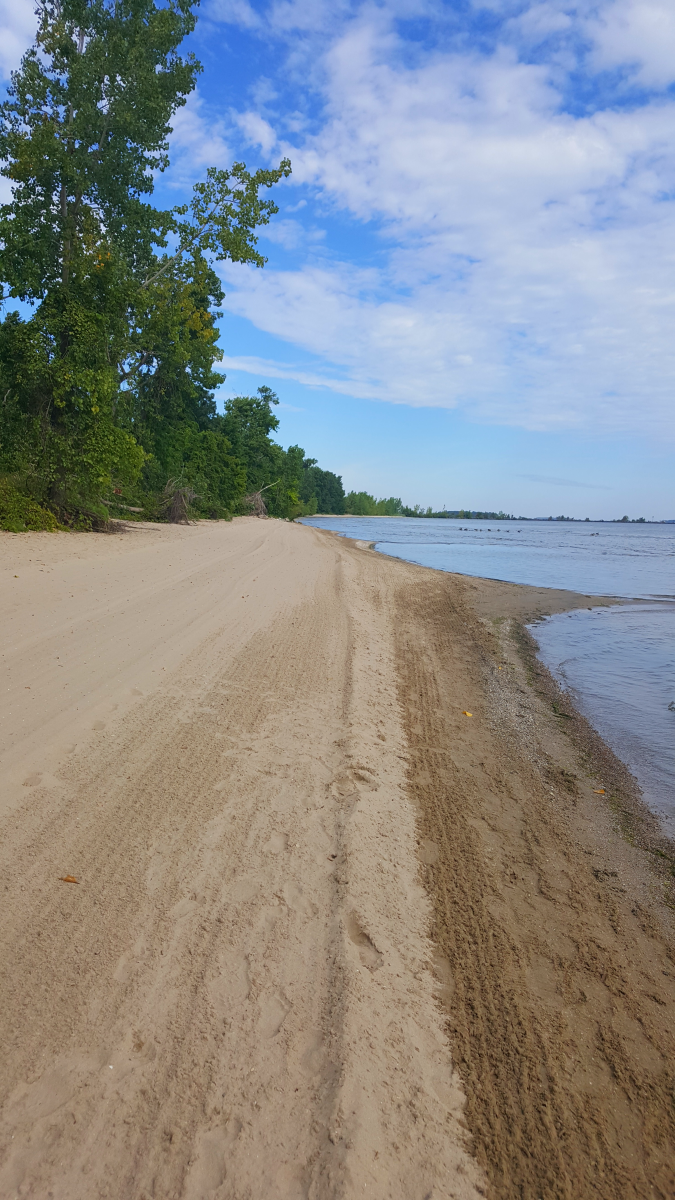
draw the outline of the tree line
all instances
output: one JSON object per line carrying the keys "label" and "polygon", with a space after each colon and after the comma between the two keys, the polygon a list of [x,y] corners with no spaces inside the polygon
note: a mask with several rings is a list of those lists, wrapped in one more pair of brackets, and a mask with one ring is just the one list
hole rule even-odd
{"label": "tree line", "polygon": [[516,519],[512,514],[500,512],[461,509],[455,510],[433,510],[432,506],[424,507],[418,504],[411,507],[404,504],[400,498],[377,499],[368,492],[352,492],[346,495],[342,511],[348,514],[367,516],[398,516],[443,519],[477,519],[508,520]]}
{"label": "tree line", "polygon": [[268,389],[229,400],[223,414],[216,411],[215,394],[226,377],[219,372],[218,321],[224,293],[215,267],[224,260],[264,266],[255,235],[279,210],[268,192],[292,171],[287,158],[275,169],[250,172],[243,163],[207,171],[186,203],[165,211],[151,202],[156,176],[167,168],[171,119],[190,95],[201,67],[192,54],[180,56],[179,47],[195,26],[195,0],[44,0],[38,6],[37,38],[13,76],[0,112],[0,161],[12,190],[11,200],[0,207],[0,509],[17,527],[34,525],[41,518],[81,527],[105,523],[111,513],[163,516],[173,488],[189,493],[195,515],[224,516],[245,509],[245,496],[264,487],[269,511],[284,517],[343,500],[342,484],[296,446],[285,451],[273,441],[276,396]]}

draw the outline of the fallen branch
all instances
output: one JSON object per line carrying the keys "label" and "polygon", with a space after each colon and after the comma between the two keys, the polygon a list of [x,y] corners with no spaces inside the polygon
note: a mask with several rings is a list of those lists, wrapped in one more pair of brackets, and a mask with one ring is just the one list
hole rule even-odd
{"label": "fallen branch", "polygon": [[270,488],[277,486],[280,480],[278,480],[273,483],[264,487],[257,491],[249,494],[244,497],[244,503],[249,505],[250,509],[250,514],[262,519],[266,519],[268,515],[266,506],[262,496],[262,493]]}

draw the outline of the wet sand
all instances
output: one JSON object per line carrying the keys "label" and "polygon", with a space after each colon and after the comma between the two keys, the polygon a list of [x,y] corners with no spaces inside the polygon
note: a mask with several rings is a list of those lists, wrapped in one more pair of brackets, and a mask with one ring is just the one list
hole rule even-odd
{"label": "wet sand", "polygon": [[3,677],[0,736],[3,773],[0,1022],[0,1197],[254,1200],[374,1196],[389,1200],[452,1197],[670,1197],[675,1192],[672,1009],[675,975],[667,870],[655,871],[637,796],[627,825],[624,780],[598,752],[562,712],[522,640],[524,618],[592,602],[572,594],[445,575],[404,563],[317,529],[249,518],[188,528],[130,525],[124,535],[0,534]]}

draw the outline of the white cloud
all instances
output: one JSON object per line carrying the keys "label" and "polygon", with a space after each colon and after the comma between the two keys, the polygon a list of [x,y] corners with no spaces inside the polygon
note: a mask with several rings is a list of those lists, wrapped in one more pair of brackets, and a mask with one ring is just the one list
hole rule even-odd
{"label": "white cloud", "polygon": [[404,60],[398,40],[379,20],[351,22],[323,57],[325,120],[319,133],[288,149],[293,162],[293,183],[306,183],[355,219],[378,223],[389,257],[385,267],[363,271],[356,263],[312,260],[294,272],[227,270],[228,307],[326,363],[315,372],[329,388],[402,403],[461,406],[480,419],[518,424],[535,429],[580,428],[672,434],[673,328],[675,317],[675,152],[672,135],[675,104],[665,97],[633,110],[608,109],[580,118],[562,110],[555,68],[520,62],[513,48],[500,47],[493,55],[435,53]]}
{"label": "white cloud", "polygon": [[562,6],[554,2],[545,2],[532,5],[508,21],[504,29],[511,33],[515,33],[527,42],[536,44],[550,37],[551,35],[569,31],[573,25],[573,20],[567,9],[568,5]]}
{"label": "white cloud", "polygon": [[325,33],[328,29],[333,28],[356,7],[347,0],[273,0],[268,11],[268,17],[271,28],[280,32],[295,33],[299,31]]}
{"label": "white cloud", "polygon": [[267,241],[280,245],[287,250],[295,250],[302,246],[315,245],[325,239],[325,230],[317,228],[307,228],[297,221],[290,219],[273,219],[270,224],[260,229],[259,236]]}
{"label": "white cloud", "polygon": [[0,0],[0,77],[8,79],[11,71],[18,68],[22,56],[34,40],[37,24],[33,0]]}
{"label": "white cloud", "polygon": [[234,155],[226,138],[227,132],[223,120],[212,121],[204,112],[204,101],[200,92],[196,90],[189,95],[185,105],[177,110],[172,119],[173,133],[171,137],[171,167],[167,175],[167,182],[174,187],[183,187],[204,176],[205,168],[212,166],[225,168],[231,165]]}
{"label": "white cloud", "polygon": [[268,155],[278,142],[277,134],[269,123],[256,112],[247,111],[234,115],[233,120],[239,127],[249,145],[258,146],[262,149],[263,153]]}
{"label": "white cloud", "polygon": [[247,29],[259,29],[263,23],[261,19],[248,0],[212,0],[206,11],[206,16],[213,20]]}
{"label": "white cloud", "polygon": [[[542,264],[544,283],[524,288],[522,279],[514,281],[526,294],[512,297],[513,270],[501,271],[501,278],[489,264],[455,295],[435,283],[419,285],[410,296],[382,301],[372,294],[382,282],[357,270],[315,267],[293,272],[256,271],[229,266],[227,307],[269,332],[305,350],[325,365],[311,371],[316,383],[347,394],[408,404],[466,408],[481,419],[521,425],[533,429],[598,428],[664,433],[672,426],[672,383],[675,354],[662,352],[670,344],[675,312],[675,296],[665,306],[648,286],[609,300],[621,263],[620,247],[615,247],[615,262],[594,258],[591,244],[569,246],[568,281],[585,273],[605,279],[599,303],[579,285],[574,296],[546,283],[551,271],[562,270],[562,262]],[[306,368],[277,364],[282,376],[310,383]]]}
{"label": "white cloud", "polygon": [[273,219],[271,224],[260,230],[260,236],[266,240],[280,245],[287,250],[295,250],[304,243],[305,237],[303,226],[298,222],[291,219]]}
{"label": "white cloud", "polygon": [[586,30],[594,42],[593,64],[598,68],[632,67],[636,81],[647,86],[665,87],[675,82],[675,6],[671,0],[614,0],[587,23]]}
{"label": "white cloud", "polygon": [[259,379],[261,376],[276,379],[286,379],[296,381],[311,387],[324,387],[339,393],[361,398],[365,395],[363,389],[350,381],[331,377],[325,374],[305,369],[300,366],[266,359],[256,356],[232,356],[224,355],[221,365],[225,368],[251,374]]}

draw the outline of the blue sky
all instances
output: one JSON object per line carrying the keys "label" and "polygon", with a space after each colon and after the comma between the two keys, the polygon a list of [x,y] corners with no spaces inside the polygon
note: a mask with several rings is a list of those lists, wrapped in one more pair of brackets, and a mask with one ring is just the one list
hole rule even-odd
{"label": "blue sky", "polygon": [[[527,515],[675,516],[673,391],[675,366],[675,6],[672,0],[554,0],[548,2],[400,0],[378,4],[344,0],[204,0],[192,47],[204,66],[197,91],[175,119],[171,170],[162,178],[158,199],[178,201],[207,167],[242,159],[251,167],[292,159],[293,176],[277,190],[280,212],[259,243],[270,262],[262,271],[226,263],[222,272],[227,294],[221,339],[228,378],[221,398],[269,384],[280,395],[280,440],[299,444],[351,486],[435,506],[501,508]],[[32,0],[0,4],[0,63],[6,75],[32,36]]]}

